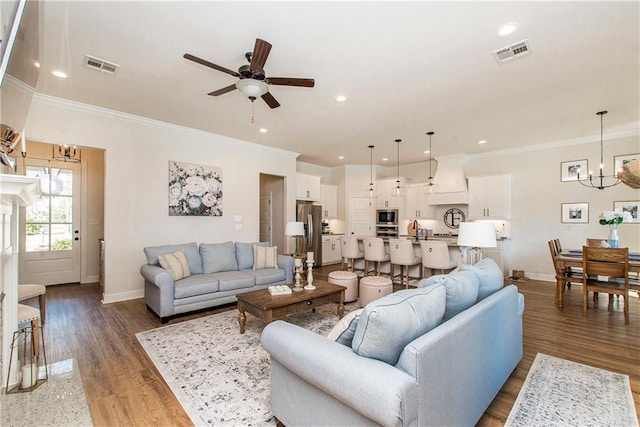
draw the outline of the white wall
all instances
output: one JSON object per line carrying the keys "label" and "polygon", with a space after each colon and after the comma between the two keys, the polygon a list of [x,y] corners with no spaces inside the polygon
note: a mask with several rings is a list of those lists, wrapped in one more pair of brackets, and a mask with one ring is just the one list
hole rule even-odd
{"label": "white wall", "polygon": [[[105,149],[105,215],[104,232],[106,255],[106,279],[104,302],[108,302],[141,297],[143,293],[143,281],[138,268],[146,261],[142,250],[145,246],[187,242],[256,241],[259,236],[259,173],[284,176],[287,196],[287,218],[295,219],[295,201],[296,153],[266,147],[213,134],[194,130],[46,96],[35,95],[27,123],[27,133],[31,139],[51,143],[61,143]],[[223,217],[169,217],[168,212],[168,164],[169,160],[223,167]],[[242,230],[235,230],[235,215],[242,216]]]}

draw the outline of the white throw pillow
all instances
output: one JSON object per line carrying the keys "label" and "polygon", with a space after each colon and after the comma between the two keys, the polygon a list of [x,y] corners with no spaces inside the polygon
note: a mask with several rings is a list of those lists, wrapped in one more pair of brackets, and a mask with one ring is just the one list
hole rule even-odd
{"label": "white throw pillow", "polygon": [[158,255],[159,265],[170,272],[174,281],[182,279],[191,276],[190,268],[184,252],[182,250],[172,253]]}
{"label": "white throw pillow", "polygon": [[277,268],[277,246],[265,247],[254,245],[253,248],[254,256],[254,260],[253,269]]}

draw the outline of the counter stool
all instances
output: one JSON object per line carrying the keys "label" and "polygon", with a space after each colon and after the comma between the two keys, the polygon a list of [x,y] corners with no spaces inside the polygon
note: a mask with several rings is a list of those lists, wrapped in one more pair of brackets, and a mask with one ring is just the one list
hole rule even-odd
{"label": "counter stool", "polygon": [[[341,266],[341,270],[345,270],[349,269],[350,271],[355,272],[356,270],[360,271],[364,271],[364,269],[355,269],[355,261],[364,258],[364,252],[360,250],[358,242],[358,238],[354,237],[341,236],[339,239],[340,240],[342,261]],[[347,264],[345,269],[345,258]],[[351,265],[350,270],[349,267],[349,262]]]}
{"label": "counter stool", "polygon": [[18,304],[18,325],[28,322],[30,321],[33,332],[33,353],[36,358],[39,357],[40,352],[39,348],[40,344],[39,334],[42,327],[40,313],[38,309],[22,304]]}
{"label": "counter stool", "polygon": [[380,267],[383,262],[389,262],[391,256],[385,251],[383,239],[378,237],[368,237],[363,239],[364,247],[365,271],[365,276],[370,274],[369,265],[370,261],[375,263],[374,271],[376,276],[380,275]]}
{"label": "counter stool", "polygon": [[46,288],[44,285],[34,284],[18,284],[18,302],[24,301],[28,299],[34,298],[37,296],[39,300],[40,318],[43,324],[45,323],[46,319]]}
{"label": "counter stool", "polygon": [[360,307],[364,307],[369,303],[384,296],[392,293],[393,287],[391,279],[380,276],[365,276],[360,280],[359,293],[359,303]]}
{"label": "counter stool", "polygon": [[449,271],[457,267],[457,260],[452,260],[449,253],[448,244],[442,241],[424,240],[420,242],[422,261],[422,275],[425,276],[425,269],[429,269],[433,272],[435,270],[439,270],[441,274],[445,274],[445,270]]}
{"label": "counter stool", "polygon": [[349,302],[354,301],[358,298],[358,277],[356,273],[347,271],[331,271],[328,276],[328,283],[342,286],[347,288],[345,292],[345,302]]}
{"label": "counter stool", "polygon": [[[391,269],[391,279],[394,280],[398,279],[395,283],[404,284],[406,289],[408,288],[410,276],[409,275],[409,267],[422,264],[422,258],[415,255],[412,241],[405,239],[390,239],[389,242]],[[394,276],[394,266],[396,265],[400,266],[400,276]],[[421,273],[417,279],[421,279],[422,275]],[[419,271],[423,271],[421,267]]]}

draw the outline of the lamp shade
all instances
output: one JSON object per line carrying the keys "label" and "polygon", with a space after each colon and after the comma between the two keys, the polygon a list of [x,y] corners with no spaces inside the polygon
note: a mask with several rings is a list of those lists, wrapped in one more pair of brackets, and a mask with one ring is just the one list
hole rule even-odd
{"label": "lamp shade", "polygon": [[457,244],[459,246],[476,247],[496,247],[497,245],[495,231],[495,227],[493,223],[483,222],[462,222],[460,224]]}
{"label": "lamp shade", "polygon": [[253,79],[242,79],[235,84],[236,88],[248,97],[252,97],[257,98],[263,95],[268,92],[268,85],[262,81],[257,80]]}
{"label": "lamp shade", "polygon": [[286,226],[285,233],[285,235],[290,236],[300,236],[304,235],[304,224],[301,222],[289,221]]}

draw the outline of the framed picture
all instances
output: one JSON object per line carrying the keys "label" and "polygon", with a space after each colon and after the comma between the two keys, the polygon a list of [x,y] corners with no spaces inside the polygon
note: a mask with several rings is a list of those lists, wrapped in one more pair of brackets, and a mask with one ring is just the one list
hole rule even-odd
{"label": "framed picture", "polygon": [[169,216],[223,216],[223,192],[222,167],[209,166],[169,161],[169,180],[168,184],[169,200]]}
{"label": "framed picture", "polygon": [[621,169],[624,164],[633,160],[640,158],[640,153],[636,153],[636,154],[617,156],[614,157],[614,167],[613,174],[617,174]]}
{"label": "framed picture", "polygon": [[588,161],[585,159],[581,160],[577,160],[564,162],[561,163],[561,182],[572,181],[578,181],[578,172],[580,172],[581,177],[588,178]]}
{"label": "framed picture", "polygon": [[614,201],[614,210],[625,212],[625,211],[630,213],[633,219],[630,223],[640,223],[639,210],[640,212],[640,201],[636,200],[637,201]]}
{"label": "framed picture", "polygon": [[561,217],[562,223],[589,223],[588,202],[584,202],[582,203],[563,203],[561,206],[561,210],[562,212]]}

